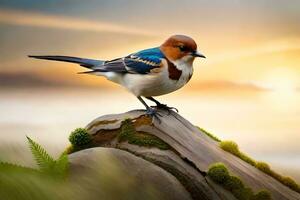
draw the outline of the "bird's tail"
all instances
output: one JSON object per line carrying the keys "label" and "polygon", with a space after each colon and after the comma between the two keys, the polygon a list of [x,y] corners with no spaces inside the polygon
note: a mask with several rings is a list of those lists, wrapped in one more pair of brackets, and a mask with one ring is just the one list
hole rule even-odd
{"label": "bird's tail", "polygon": [[32,58],[41,59],[57,61],[60,61],[74,63],[79,64],[79,65],[87,68],[92,69],[95,67],[97,67],[103,65],[105,61],[101,60],[97,60],[84,58],[75,57],[65,56],[41,56],[29,55],[28,57]]}

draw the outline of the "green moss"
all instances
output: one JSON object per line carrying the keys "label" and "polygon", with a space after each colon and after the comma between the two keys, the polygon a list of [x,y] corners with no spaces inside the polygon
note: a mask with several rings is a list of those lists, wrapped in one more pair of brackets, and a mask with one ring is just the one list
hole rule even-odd
{"label": "green moss", "polygon": [[267,163],[263,162],[257,162],[256,164],[256,168],[257,168],[262,171],[268,174],[271,174],[271,170],[269,165]]}
{"label": "green moss", "polygon": [[271,176],[283,184],[295,191],[300,192],[300,187],[293,179],[289,177],[285,177],[272,170],[268,164],[264,162],[257,162],[256,165],[257,168],[267,174]]}
{"label": "green moss", "polygon": [[253,197],[254,193],[253,195],[253,191],[252,189],[248,187],[243,187],[245,188],[236,189],[235,188],[232,192],[237,199],[242,200],[249,200]]}
{"label": "green moss", "polygon": [[244,185],[240,178],[235,176],[231,176],[227,179],[226,180],[224,184],[224,187],[228,190],[232,191],[236,189],[240,189],[244,188]]}
{"label": "green moss", "polygon": [[156,147],[163,150],[167,150],[170,149],[170,146],[155,136],[142,132],[136,132],[135,136],[131,138],[128,142],[131,144],[134,144],[139,146]]}
{"label": "green moss", "polygon": [[86,129],[82,128],[78,128],[76,129],[72,132],[71,133],[69,137],[69,140],[74,147],[79,147],[84,146],[91,143],[92,139],[90,134],[88,133]]}
{"label": "green moss", "polygon": [[288,177],[285,177],[279,174],[272,170],[268,164],[264,162],[258,162],[254,160],[245,154],[240,151],[238,146],[235,142],[231,141],[221,141],[219,145],[222,149],[238,157],[244,161],[255,167],[265,173],[269,175],[288,187],[293,190],[300,193],[300,186],[292,179]]}
{"label": "green moss", "polygon": [[281,177],[282,183],[284,184],[290,188],[300,193],[300,187],[292,178],[288,177]]}
{"label": "green moss", "polygon": [[71,144],[71,145],[66,148],[64,152],[67,154],[69,154],[85,149],[92,147],[90,146],[75,146]]}
{"label": "green moss", "polygon": [[64,153],[69,154],[73,153],[74,152],[74,148],[72,144],[68,146],[64,151]]}
{"label": "green moss", "polygon": [[217,137],[209,132],[208,133],[205,129],[198,127],[197,127],[200,131],[204,133],[211,138],[217,142],[221,142],[221,140]]}
{"label": "green moss", "polygon": [[257,165],[256,164],[256,161],[251,158],[247,155],[241,152],[240,151],[240,156],[239,157],[246,162],[253,166]]}
{"label": "green moss", "polygon": [[64,153],[69,154],[82,150],[93,147],[91,144],[89,144],[81,146],[75,146],[71,144],[71,145],[68,146],[64,151]]}
{"label": "green moss", "polygon": [[235,155],[239,155],[240,152],[238,146],[235,142],[231,141],[222,141],[219,145],[222,149]]}
{"label": "green moss", "polygon": [[170,149],[170,146],[166,143],[157,137],[153,135],[148,134],[143,132],[137,132],[135,129],[134,125],[130,119],[126,119],[122,122],[121,129],[121,130],[118,136],[118,140],[119,142],[128,141],[129,144],[132,144],[140,146],[152,147],[156,147],[163,150],[167,150]]}
{"label": "green moss", "polygon": [[253,166],[256,166],[256,161],[251,158],[245,154],[241,152],[240,151],[238,146],[235,142],[231,141],[224,141],[220,142],[219,146],[224,150],[231,153],[236,156]]}
{"label": "green moss", "polygon": [[225,184],[225,183],[230,177],[229,173],[227,169],[223,163],[216,163],[212,165],[209,168],[208,172],[208,176],[215,182],[221,184]]}
{"label": "green moss", "polygon": [[122,122],[120,135],[119,133],[118,138],[119,142],[131,140],[129,139],[132,138],[136,132],[133,124],[131,120],[130,119],[126,119],[123,121]]}
{"label": "green moss", "polygon": [[272,170],[268,164],[264,162],[258,162],[251,158],[247,155],[240,151],[238,146],[235,142],[231,141],[222,141],[218,138],[212,134],[203,129],[199,127],[198,128],[198,129],[214,140],[218,142],[219,142],[219,146],[224,150],[238,157],[244,161],[260,170],[265,173],[269,175],[288,187],[293,190],[300,193],[300,185],[295,182],[292,178],[283,176],[279,174]]}
{"label": "green moss", "polygon": [[267,190],[264,190],[260,191],[251,198],[251,200],[270,200],[272,199],[271,196],[270,192],[266,191]]}
{"label": "green moss", "polygon": [[[239,177],[230,175],[229,171],[223,163],[215,163],[209,167],[208,174],[209,177],[215,182],[221,185],[227,190],[229,190],[237,199],[242,200],[249,200],[255,198],[254,200],[266,200],[261,197],[262,196],[266,196],[265,192],[266,193],[270,194],[266,191],[260,193],[254,194],[251,188],[245,186],[241,179]],[[269,194],[270,198],[271,200],[271,196]]]}

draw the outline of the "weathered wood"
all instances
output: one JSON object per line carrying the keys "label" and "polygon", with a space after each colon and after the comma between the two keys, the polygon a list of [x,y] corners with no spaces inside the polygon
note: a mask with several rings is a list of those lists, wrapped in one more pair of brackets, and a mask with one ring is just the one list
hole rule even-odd
{"label": "weathered wood", "polygon": [[[224,151],[219,147],[217,142],[213,140],[185,119],[178,114],[174,112],[168,115],[168,113],[164,111],[159,112],[164,116],[160,118],[161,122],[154,120],[153,124],[146,124],[136,127],[138,131],[142,131],[156,136],[170,145],[179,155],[182,159],[186,159],[194,164],[198,170],[205,172],[208,170],[209,165],[218,162],[223,162],[229,169],[232,173],[238,176],[243,180],[245,184],[252,188],[256,191],[262,189],[266,189],[270,191],[274,199],[282,200],[284,199],[295,200],[300,199],[300,194],[283,185],[271,177],[233,155]],[[136,119],[144,115],[144,111],[136,110],[125,113],[112,115],[106,115],[98,118],[90,123],[87,127],[91,135],[96,134],[101,130],[111,130],[120,128],[122,121],[127,118]],[[100,123],[104,121],[110,123]]]}

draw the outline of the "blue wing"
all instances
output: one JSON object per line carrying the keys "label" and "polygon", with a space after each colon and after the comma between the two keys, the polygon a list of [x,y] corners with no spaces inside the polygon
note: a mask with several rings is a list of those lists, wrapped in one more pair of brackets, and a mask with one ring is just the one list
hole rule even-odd
{"label": "blue wing", "polygon": [[108,72],[130,73],[146,74],[151,72],[152,69],[159,68],[161,67],[162,58],[165,58],[163,54],[158,47],[157,48],[153,48],[140,51],[136,53],[131,54],[125,57],[107,61],[101,66],[94,68],[95,71]]}

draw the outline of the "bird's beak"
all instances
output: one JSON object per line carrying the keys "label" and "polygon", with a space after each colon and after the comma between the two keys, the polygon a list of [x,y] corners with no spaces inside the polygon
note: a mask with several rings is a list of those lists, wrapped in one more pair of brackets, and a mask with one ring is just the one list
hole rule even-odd
{"label": "bird's beak", "polygon": [[207,58],[203,55],[203,54],[198,51],[196,51],[192,53],[192,56],[197,57]]}

